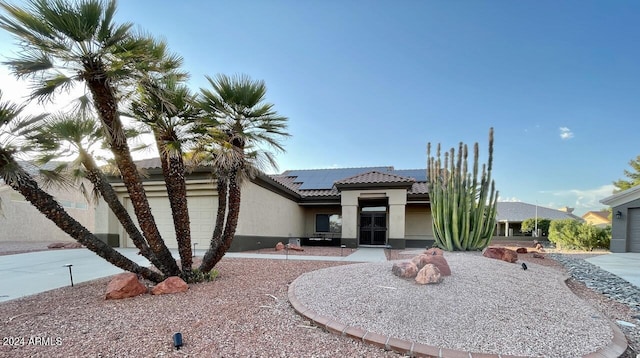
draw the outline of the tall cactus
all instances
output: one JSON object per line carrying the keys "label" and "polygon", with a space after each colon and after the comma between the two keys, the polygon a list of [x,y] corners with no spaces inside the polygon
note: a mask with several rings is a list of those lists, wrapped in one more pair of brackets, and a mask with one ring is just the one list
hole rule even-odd
{"label": "tall cactus", "polygon": [[427,166],[428,188],[431,204],[431,210],[433,222],[433,230],[437,246],[448,251],[480,250],[488,246],[494,232],[496,224],[495,220],[498,194],[491,176],[493,157],[493,128],[489,130],[489,150],[488,165],[483,163],[481,177],[478,183],[478,167],[479,147],[477,141],[474,146],[474,158],[473,173],[468,173],[468,152],[467,145],[460,142],[456,158],[454,147],[444,154],[444,161],[441,160],[440,144],[437,145],[436,157],[431,157],[431,143],[428,143],[427,150],[428,161]]}

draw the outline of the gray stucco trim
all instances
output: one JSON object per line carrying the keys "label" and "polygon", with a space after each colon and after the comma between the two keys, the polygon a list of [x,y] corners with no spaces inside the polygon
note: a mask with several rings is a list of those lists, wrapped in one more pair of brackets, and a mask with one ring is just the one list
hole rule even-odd
{"label": "gray stucco trim", "polygon": [[[630,251],[630,239],[628,231],[629,224],[628,210],[634,208],[640,208],[640,198],[612,207],[612,236],[610,244],[610,251],[614,253],[621,253]],[[617,219],[616,214],[619,210],[621,217]]]}
{"label": "gray stucco trim", "polygon": [[265,236],[241,235],[236,235],[233,240],[228,252],[236,252],[252,250],[256,250],[264,248],[274,248],[279,241],[285,244],[289,242],[289,237]]}

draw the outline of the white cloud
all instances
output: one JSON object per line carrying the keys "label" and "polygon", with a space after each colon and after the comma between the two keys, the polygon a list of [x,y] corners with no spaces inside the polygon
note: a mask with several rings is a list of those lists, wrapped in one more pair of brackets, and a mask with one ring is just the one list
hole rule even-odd
{"label": "white cloud", "polygon": [[501,202],[520,202],[523,201],[515,197],[509,197],[503,198],[499,196],[498,201]]}
{"label": "white cloud", "polygon": [[588,189],[572,189],[549,192],[554,196],[562,198],[560,201],[565,204],[560,206],[566,206],[575,207],[577,212],[578,211],[582,212],[600,210],[606,206],[599,201],[611,195],[615,188],[612,184],[607,184],[596,188]]}
{"label": "white cloud", "polygon": [[561,127],[559,128],[560,132],[560,136],[562,140],[566,140],[570,139],[574,137],[574,133],[567,127]]}

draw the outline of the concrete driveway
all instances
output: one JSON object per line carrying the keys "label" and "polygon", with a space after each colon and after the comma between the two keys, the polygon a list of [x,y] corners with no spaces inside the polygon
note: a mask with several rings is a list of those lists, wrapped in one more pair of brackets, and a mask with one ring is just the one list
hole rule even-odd
{"label": "concrete driveway", "polygon": [[[34,294],[70,285],[69,269],[64,264],[72,264],[72,271],[74,284],[92,280],[120,273],[124,271],[107,262],[92,252],[86,249],[62,249],[0,256],[0,302]],[[137,254],[138,250],[132,249],[119,249],[120,252],[138,264],[148,266],[149,262],[143,257]]]}
{"label": "concrete driveway", "polygon": [[640,288],[640,253],[610,253],[586,259],[586,261],[591,263],[624,279],[634,285]]}

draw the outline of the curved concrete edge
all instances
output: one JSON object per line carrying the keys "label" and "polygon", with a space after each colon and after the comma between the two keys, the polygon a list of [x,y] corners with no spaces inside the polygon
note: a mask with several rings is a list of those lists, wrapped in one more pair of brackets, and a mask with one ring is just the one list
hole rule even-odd
{"label": "curved concrete edge", "polygon": [[[288,287],[288,298],[291,305],[296,312],[313,323],[331,333],[349,337],[355,340],[370,344],[383,349],[414,357],[438,358],[528,358],[521,356],[481,353],[442,348],[396,338],[365,330],[359,327],[348,326],[331,318],[320,315],[303,305],[295,295],[296,279]],[[627,347],[626,336],[614,322],[608,319],[609,325],[613,332],[613,337],[610,343],[596,351],[583,356],[583,358],[616,358],[623,354]],[[562,285],[569,290],[566,281],[571,277],[565,276],[560,278]]]}
{"label": "curved concrete edge", "polygon": [[[609,319],[607,319],[608,322],[613,334],[612,340],[605,346],[593,352],[583,356],[583,358],[616,358],[622,355],[627,348],[628,344],[625,336],[621,329],[617,325],[616,323]],[[565,275],[560,277],[561,286],[573,293],[566,283],[572,277],[568,275]],[[582,300],[585,304],[589,304],[583,300]]]}

